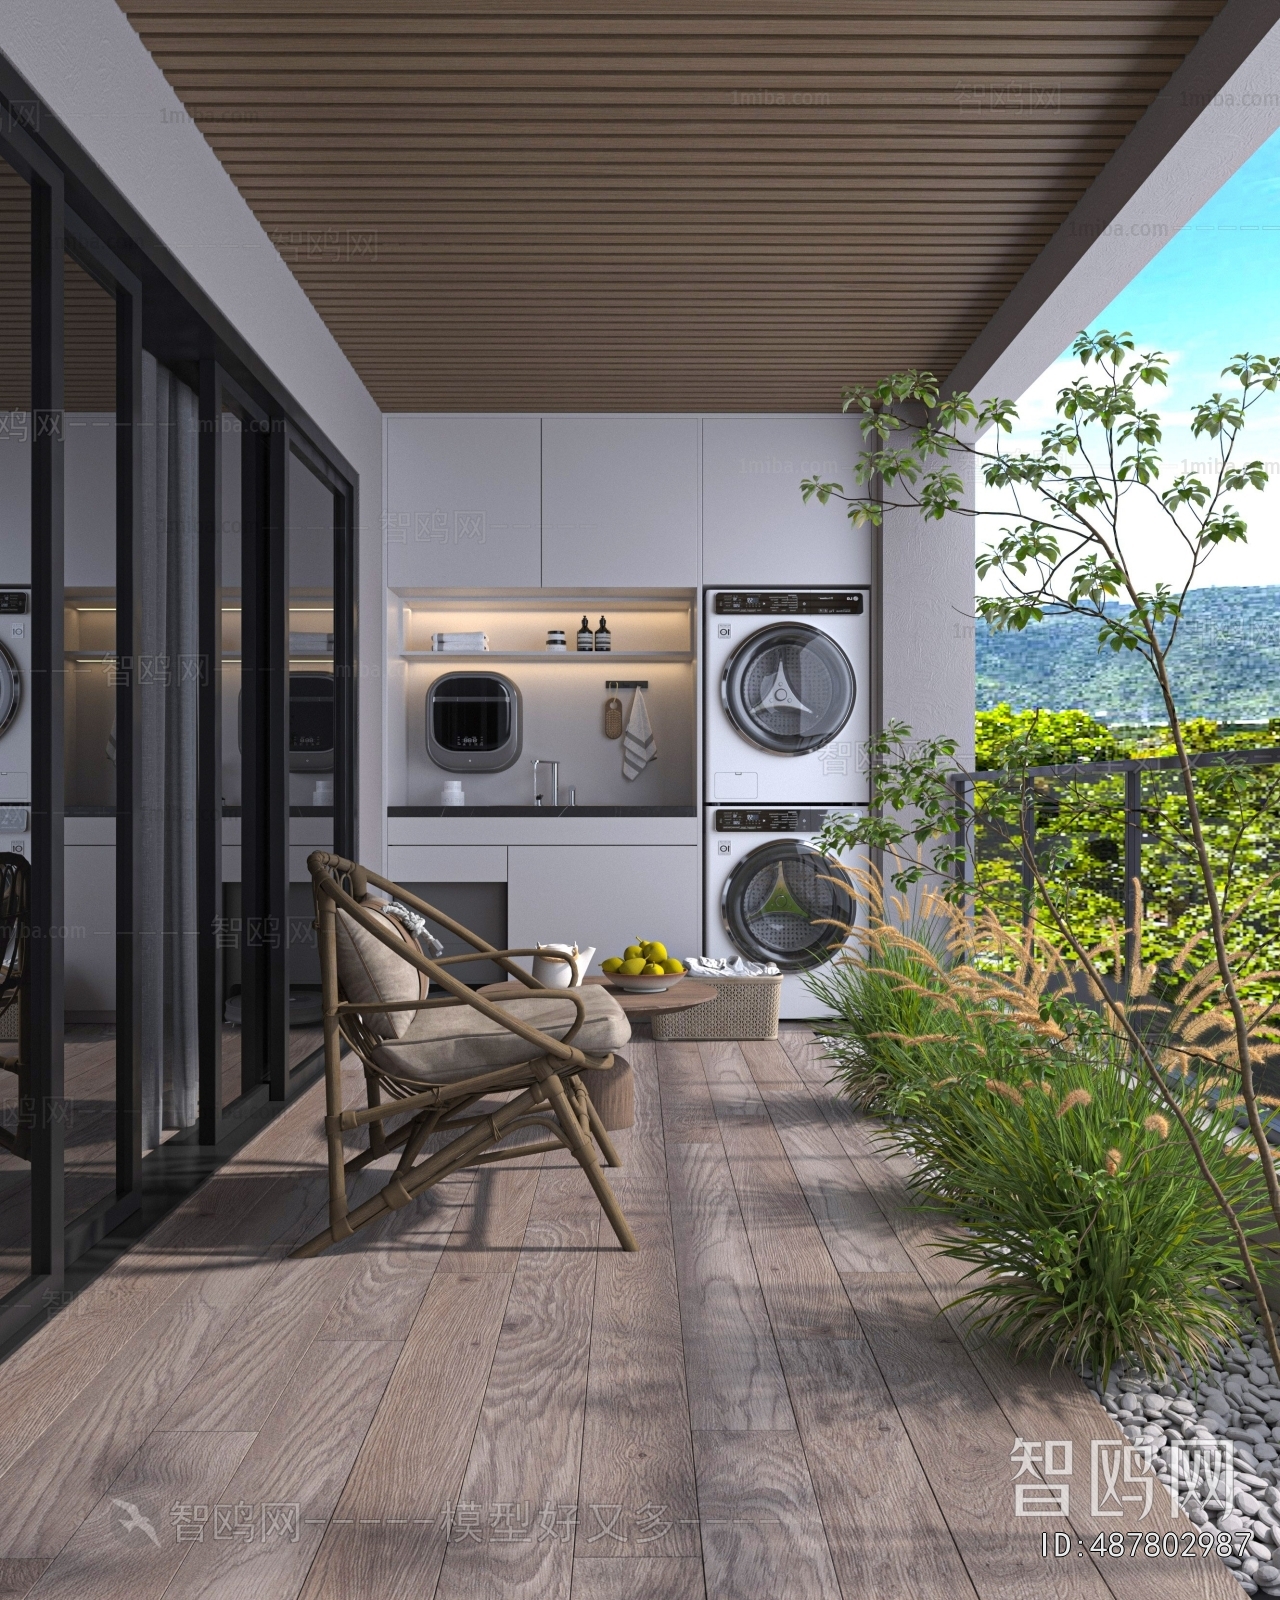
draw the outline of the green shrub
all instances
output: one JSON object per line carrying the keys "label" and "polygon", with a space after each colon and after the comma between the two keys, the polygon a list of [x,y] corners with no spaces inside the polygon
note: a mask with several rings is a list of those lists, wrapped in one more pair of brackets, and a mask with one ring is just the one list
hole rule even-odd
{"label": "green shrub", "polygon": [[[1132,1074],[1121,1048],[1097,1035],[1094,1059],[1057,1058],[1050,1073],[1013,1085],[993,1078],[979,1086],[963,1080],[915,1096],[916,1115],[903,1128],[918,1165],[913,1182],[920,1195],[948,1210],[968,1233],[938,1246],[943,1254],[968,1264],[981,1279],[965,1296],[977,1324],[1010,1340],[1016,1351],[1041,1352],[1106,1374],[1117,1359],[1135,1357],[1150,1371],[1160,1373],[1175,1355],[1197,1366],[1207,1360],[1212,1342],[1238,1331],[1238,1307],[1222,1285],[1241,1276],[1241,1261],[1217,1203],[1175,1119]],[[1234,1143],[1234,1116],[1188,1099],[1211,1170],[1252,1235],[1259,1235],[1270,1218],[1258,1171],[1247,1144]]]}
{"label": "green shrub", "polygon": [[[936,1249],[969,1265],[978,1281],[962,1298],[977,1325],[1008,1339],[1016,1352],[1051,1352],[1055,1359],[1105,1372],[1122,1356],[1160,1373],[1174,1354],[1197,1365],[1215,1340],[1236,1333],[1240,1310],[1224,1285],[1242,1277],[1242,1264],[1224,1216],[1176,1119],[1104,1016],[1053,989],[1065,966],[1052,945],[1032,951],[988,917],[971,924],[960,910],[926,896],[923,915],[905,933],[885,922],[873,892],[857,946],[808,983],[839,1015],[821,1027],[838,1081],[855,1104],[887,1116],[886,1138],[918,1163],[912,1186],[921,1201],[948,1214],[966,1232],[940,1240]],[[1185,1075],[1175,1093],[1196,1127],[1210,1169],[1254,1237],[1271,1219],[1251,1145],[1234,1143],[1234,1099],[1227,1095],[1219,1107]],[[983,967],[984,952],[1005,972]]]}

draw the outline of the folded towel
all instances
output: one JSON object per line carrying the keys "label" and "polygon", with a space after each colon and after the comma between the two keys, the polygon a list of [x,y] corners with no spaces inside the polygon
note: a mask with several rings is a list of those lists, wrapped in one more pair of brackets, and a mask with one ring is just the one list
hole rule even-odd
{"label": "folded towel", "polygon": [[717,977],[777,976],[781,971],[775,963],[748,962],[740,956],[733,959],[702,957],[686,957],[684,963],[691,976]]}
{"label": "folded towel", "polygon": [[433,635],[433,648],[437,651],[449,651],[474,653],[487,651],[489,647],[487,636],[484,632],[438,632]]}
{"label": "folded towel", "polygon": [[635,780],[650,762],[656,759],[656,746],[642,691],[636,688],[622,742],[623,752],[623,776],[629,780]]}

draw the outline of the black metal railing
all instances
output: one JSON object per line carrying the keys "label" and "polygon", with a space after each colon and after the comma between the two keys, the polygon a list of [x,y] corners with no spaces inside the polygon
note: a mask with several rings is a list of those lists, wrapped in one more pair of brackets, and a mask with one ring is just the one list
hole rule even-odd
{"label": "black metal railing", "polygon": [[[1005,920],[1033,924],[1039,899],[1033,866],[1081,915],[1097,917],[1108,902],[1125,931],[1125,962],[1134,964],[1140,891],[1144,902],[1144,930],[1151,930],[1158,953],[1168,954],[1197,924],[1196,894],[1202,889],[1186,823],[1180,764],[1175,756],[969,771],[949,779],[956,798],[957,879]],[[1197,779],[1197,798],[1215,866],[1239,906],[1246,894],[1267,902],[1248,926],[1255,945],[1280,944],[1280,888],[1270,890],[1269,837],[1280,841],[1280,747],[1262,749],[1194,752],[1188,759]],[[1246,769],[1275,768],[1276,775],[1250,784]],[[1154,894],[1149,883],[1158,857],[1160,886]]]}

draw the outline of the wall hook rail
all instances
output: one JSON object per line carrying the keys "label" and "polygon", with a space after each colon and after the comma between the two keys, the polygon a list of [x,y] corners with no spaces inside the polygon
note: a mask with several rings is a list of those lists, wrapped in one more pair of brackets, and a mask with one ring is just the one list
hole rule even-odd
{"label": "wall hook rail", "polygon": [[649,686],[649,680],[606,680],[605,685],[606,689],[636,689],[647,690]]}

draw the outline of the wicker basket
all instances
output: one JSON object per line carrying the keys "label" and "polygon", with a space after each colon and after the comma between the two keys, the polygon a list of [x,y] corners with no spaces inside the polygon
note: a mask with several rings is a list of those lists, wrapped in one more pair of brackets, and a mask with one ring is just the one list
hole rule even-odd
{"label": "wicker basket", "polygon": [[657,1012],[652,1019],[653,1038],[664,1041],[770,1040],[777,1039],[782,982],[782,976],[716,977],[699,975],[694,981],[715,986],[718,991],[717,999],[683,1011]]}

